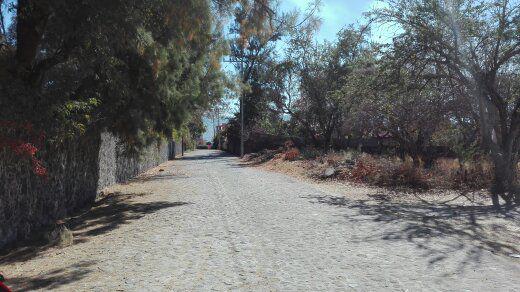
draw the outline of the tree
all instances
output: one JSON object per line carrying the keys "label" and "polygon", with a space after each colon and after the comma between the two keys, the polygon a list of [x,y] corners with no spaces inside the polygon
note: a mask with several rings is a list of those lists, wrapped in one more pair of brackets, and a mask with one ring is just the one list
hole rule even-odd
{"label": "tree", "polygon": [[434,134],[442,128],[451,123],[450,119],[456,110],[453,105],[456,101],[446,85],[438,80],[427,78],[416,72],[423,72],[431,70],[421,62],[404,62],[392,52],[374,52],[366,60],[364,65],[360,64],[346,85],[348,90],[363,98],[359,99],[351,119],[349,122],[353,130],[358,130],[362,136],[381,137],[391,138],[399,147],[400,153],[410,155],[417,167],[423,161],[429,166],[433,158],[429,152]]}
{"label": "tree", "polygon": [[243,144],[246,134],[246,127],[250,131],[269,109],[269,101],[265,98],[263,80],[269,69],[265,66],[272,61],[276,53],[276,42],[280,40],[295,19],[292,14],[278,14],[273,1],[265,0],[240,0],[234,11],[234,22],[231,28],[231,43],[230,62],[233,63],[238,74],[242,90],[240,97],[240,125],[241,154],[244,154]]}
{"label": "tree", "polygon": [[520,196],[516,168],[519,159],[520,143],[520,95],[518,90],[520,66],[520,5],[517,1],[499,0],[474,1],[468,0],[449,1],[433,0],[413,1],[409,0],[390,0],[388,7],[376,10],[371,14],[381,21],[397,24],[403,30],[395,39],[396,43],[407,45],[394,47],[404,58],[419,59],[435,67],[436,71],[432,77],[438,78],[456,86],[460,86],[473,102],[478,110],[478,119],[482,146],[489,151],[495,167],[494,183],[491,191],[494,205],[499,207],[499,196],[505,200],[507,205],[511,205],[513,201],[520,202]]}
{"label": "tree", "polygon": [[15,6],[16,16],[13,25],[15,32],[14,38],[0,54],[0,119],[27,122],[42,128],[50,139],[56,141],[90,131],[106,129],[115,133],[132,145],[138,147],[159,136],[170,136],[174,128],[179,127],[190,117],[190,113],[199,108],[208,106],[212,100],[218,98],[222,76],[218,61],[222,53],[217,44],[219,39],[210,10],[212,3],[207,0],[174,1],[160,0],[103,1],[95,0],[76,2],[71,1],[19,0]]}
{"label": "tree", "polygon": [[341,135],[340,128],[346,118],[349,114],[358,96],[348,89],[347,84],[360,61],[370,49],[365,37],[368,27],[357,28],[350,27],[339,32],[337,42],[320,44],[316,43],[312,40],[312,34],[315,30],[316,25],[312,23],[310,27],[296,33],[290,43],[292,45],[287,53],[288,58],[280,66],[282,74],[279,78],[278,86],[280,93],[276,102],[283,112],[299,122],[305,135],[311,139],[315,145],[326,151],[332,146],[332,138],[335,133]]}

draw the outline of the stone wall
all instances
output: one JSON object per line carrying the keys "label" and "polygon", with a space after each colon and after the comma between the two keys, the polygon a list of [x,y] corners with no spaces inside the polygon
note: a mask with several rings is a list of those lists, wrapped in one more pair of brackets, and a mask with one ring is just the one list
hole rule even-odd
{"label": "stone wall", "polygon": [[142,151],[141,156],[125,155],[124,145],[118,144],[116,148],[116,166],[115,182],[119,183],[127,180],[147,170],[160,164],[168,159],[168,143],[154,143]]}
{"label": "stone wall", "polygon": [[140,155],[125,155],[124,147],[116,137],[107,132],[100,135],[87,135],[72,142],[65,143],[59,146],[48,145],[42,151],[42,159],[48,170],[48,175],[47,179],[38,178],[32,171],[29,162],[22,160],[6,150],[0,151],[0,249],[19,240],[27,239],[34,231],[52,223],[78,209],[94,202],[100,190],[113,184],[125,181],[148,169],[168,160],[170,146],[168,142],[154,143],[143,150]]}

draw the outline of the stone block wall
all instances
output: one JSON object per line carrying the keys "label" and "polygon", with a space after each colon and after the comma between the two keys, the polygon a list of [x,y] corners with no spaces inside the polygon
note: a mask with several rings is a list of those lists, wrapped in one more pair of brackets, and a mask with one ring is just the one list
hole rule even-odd
{"label": "stone block wall", "polygon": [[182,156],[183,152],[183,148],[182,141],[178,141],[172,140],[170,144],[169,142],[168,149],[168,158],[170,159],[174,159],[178,157]]}
{"label": "stone block wall", "polygon": [[116,164],[115,182],[119,183],[127,180],[143,172],[160,164],[168,159],[168,143],[157,143],[155,142],[143,150],[140,156],[129,155],[125,155],[124,145],[118,143],[116,147]]}
{"label": "stone block wall", "polygon": [[41,157],[48,170],[48,179],[39,178],[33,173],[29,162],[15,156],[7,150],[0,150],[0,250],[7,245],[29,238],[32,233],[44,226],[48,225],[78,209],[94,202],[100,190],[116,183],[125,181],[148,169],[158,165],[168,159],[169,142],[165,141],[152,144],[142,151],[140,155],[128,156],[124,154],[124,147],[118,138],[109,133],[104,133],[95,135],[88,135],[58,146],[47,145],[41,152]]}

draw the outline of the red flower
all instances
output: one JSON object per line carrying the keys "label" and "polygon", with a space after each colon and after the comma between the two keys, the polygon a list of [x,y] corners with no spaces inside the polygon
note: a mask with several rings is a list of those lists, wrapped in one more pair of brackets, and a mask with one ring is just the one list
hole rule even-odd
{"label": "red flower", "polygon": [[41,177],[47,177],[47,172],[46,168],[41,165],[41,161],[37,160],[38,159],[33,159],[33,170],[35,174]]}
{"label": "red flower", "polygon": [[[42,164],[42,162],[35,157],[39,148],[43,147],[45,136],[43,132],[35,133],[34,129],[32,124],[28,122],[24,123],[17,123],[13,121],[0,121],[0,130],[9,136],[15,136],[16,139],[7,137],[0,135],[0,149],[5,148],[9,149],[18,156],[30,159],[32,163],[32,168],[35,174],[41,177],[47,177],[47,170]],[[5,131],[2,130],[3,127]]]}
{"label": "red flower", "polygon": [[23,144],[16,145],[13,150],[20,156],[34,156],[38,150],[33,144],[29,143],[21,143]]}

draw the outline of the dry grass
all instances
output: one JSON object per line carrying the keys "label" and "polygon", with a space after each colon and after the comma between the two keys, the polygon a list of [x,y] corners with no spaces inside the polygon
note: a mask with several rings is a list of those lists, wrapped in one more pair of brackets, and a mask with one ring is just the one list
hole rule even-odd
{"label": "dry grass", "polygon": [[478,189],[489,188],[492,182],[493,174],[493,165],[488,159],[482,159],[479,161],[470,161],[462,163],[457,159],[449,159],[443,158],[436,161],[432,171],[432,183],[441,187],[457,189]]}
{"label": "dry grass", "polygon": [[427,176],[424,172],[423,169],[415,167],[411,159],[402,160],[394,157],[390,158],[373,156],[366,154],[362,154],[356,162],[350,173],[350,179],[360,182],[372,184],[379,186],[405,186],[424,189],[429,188],[427,181]]}
{"label": "dry grass", "polygon": [[332,167],[336,170],[335,175],[329,179],[340,180],[386,187],[410,187],[416,189],[430,189],[479,190],[489,188],[493,175],[493,167],[491,162],[484,158],[478,161],[461,162],[457,159],[449,158],[437,159],[431,168],[424,168],[422,162],[417,167],[410,158],[402,159],[398,157],[380,156],[352,151],[339,151],[322,154],[313,149],[304,149],[300,151],[291,144],[277,150],[264,151],[249,157],[248,163],[255,164],[263,164],[269,169],[316,179],[322,179],[325,169]]}

